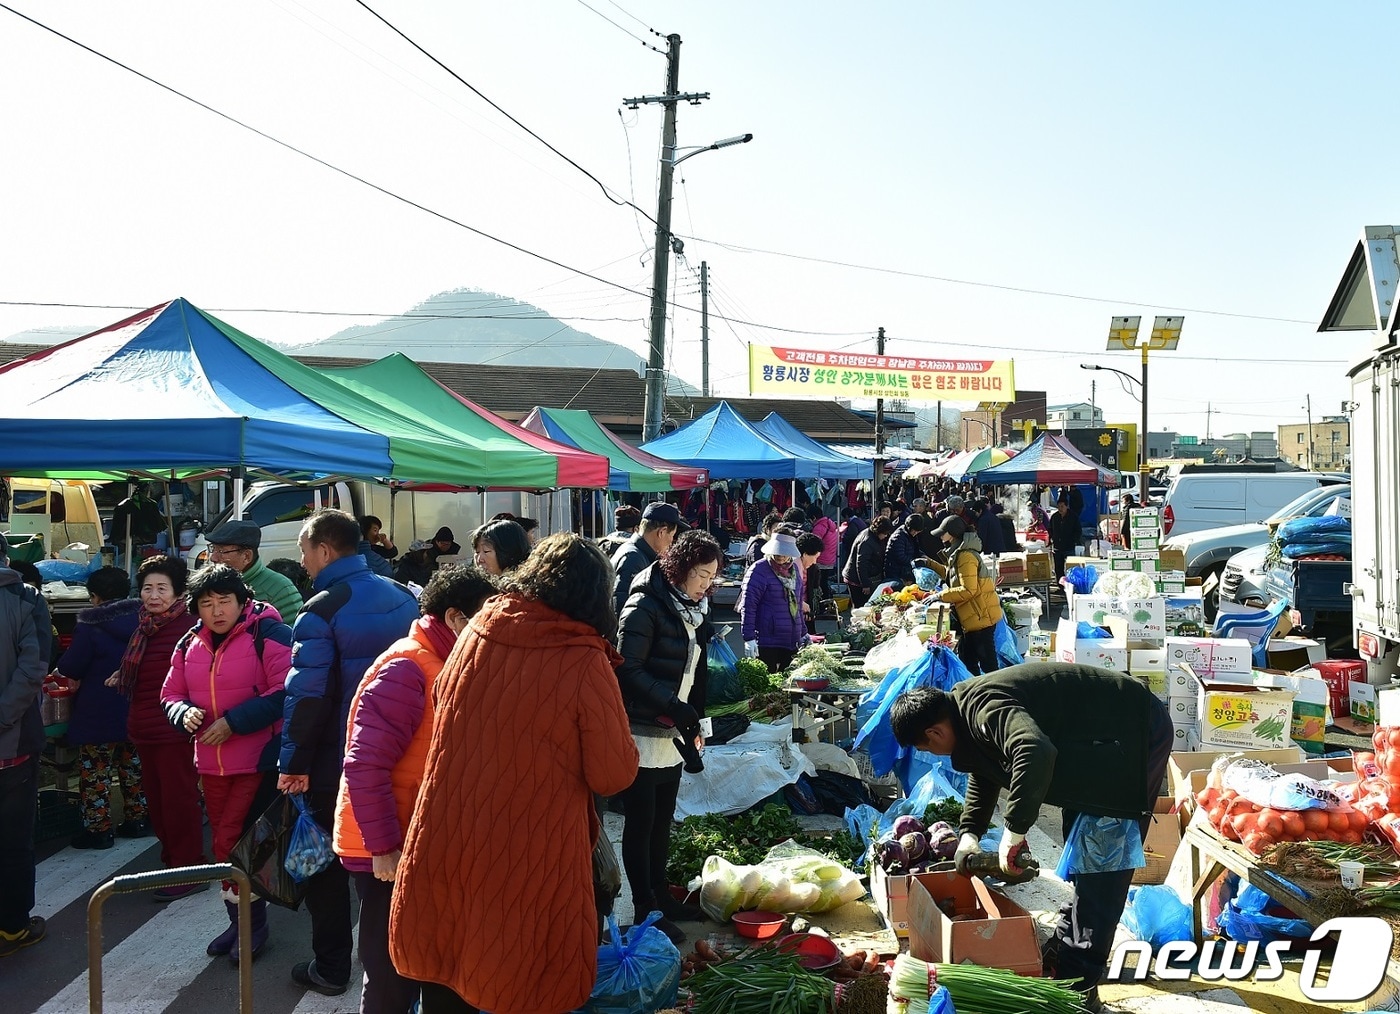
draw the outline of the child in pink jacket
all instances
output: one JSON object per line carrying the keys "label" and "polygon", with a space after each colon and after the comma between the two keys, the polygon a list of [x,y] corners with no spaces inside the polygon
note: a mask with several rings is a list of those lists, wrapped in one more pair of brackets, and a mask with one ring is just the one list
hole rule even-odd
{"label": "child in pink jacket", "polygon": [[[245,821],[262,782],[277,766],[285,680],[291,664],[292,632],[272,605],[254,600],[238,572],[224,564],[205,566],[190,577],[187,587],[188,607],[200,620],[177,644],[160,698],[172,725],[194,736],[196,766],[201,776],[216,862],[225,862],[243,832]],[[231,924],[206,947],[209,956],[228,954],[237,963],[237,896],[234,882],[224,881],[222,895]],[[253,900],[253,956],[260,954],[267,942],[266,901]]]}

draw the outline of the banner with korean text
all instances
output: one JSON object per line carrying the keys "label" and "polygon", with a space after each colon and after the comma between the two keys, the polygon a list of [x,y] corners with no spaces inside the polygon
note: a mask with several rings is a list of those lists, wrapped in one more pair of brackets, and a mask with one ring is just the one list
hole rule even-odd
{"label": "banner with korean text", "polygon": [[749,394],[784,398],[853,399],[877,398],[959,402],[1014,402],[1014,361],[892,356],[840,351],[805,350],[750,344],[749,349]]}

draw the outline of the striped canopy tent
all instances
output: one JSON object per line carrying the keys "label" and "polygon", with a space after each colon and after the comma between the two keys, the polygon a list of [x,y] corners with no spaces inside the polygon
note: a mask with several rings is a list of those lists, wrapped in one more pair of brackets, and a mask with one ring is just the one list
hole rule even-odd
{"label": "striped canopy tent", "polygon": [[654,456],[627,444],[583,410],[536,407],[521,422],[521,427],[559,442],[604,456],[610,462],[606,488],[623,491],[660,492],[676,489],[693,489],[708,484],[708,472],[704,468],[677,464]]}
{"label": "striped canopy tent", "polygon": [[1003,463],[1016,456],[1017,452],[1007,448],[981,448],[968,451],[946,464],[942,473],[949,478],[961,482],[970,475],[974,475],[983,470]]}
{"label": "striped canopy tent", "polygon": [[1043,433],[1012,460],[978,471],[975,476],[977,482],[984,485],[1007,485],[1029,483],[1048,485],[1071,484],[1090,484],[1115,489],[1119,484],[1118,476],[1087,458],[1064,437],[1051,433]]}

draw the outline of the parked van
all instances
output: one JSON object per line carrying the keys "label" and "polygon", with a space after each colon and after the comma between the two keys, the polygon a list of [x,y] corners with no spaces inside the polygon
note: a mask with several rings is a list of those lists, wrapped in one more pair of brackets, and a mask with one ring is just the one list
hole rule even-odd
{"label": "parked van", "polygon": [[87,545],[89,553],[97,553],[103,543],[101,518],[90,486],[86,481],[12,477],[5,480],[10,490],[9,519],[0,519],[0,530],[15,536],[38,535],[43,539],[45,556],[51,556],[73,543]]}
{"label": "parked van", "polygon": [[1293,472],[1182,472],[1172,482],[1167,493],[1162,517],[1164,538],[1215,528],[1264,521],[1285,505],[1321,485],[1346,482],[1349,478],[1344,474],[1297,471]]}
{"label": "parked van", "polygon": [[[320,506],[341,509],[355,516],[373,515],[379,518],[399,553],[407,552],[414,539],[429,540],[442,525],[451,529],[465,556],[470,557],[469,534],[499,511],[540,519],[541,535],[572,529],[572,502],[567,489],[552,496],[512,492],[392,491],[386,485],[356,481],[301,486],[268,481],[251,483],[245,492],[242,517],[263,529],[259,554],[264,561],[280,558],[299,559],[298,537],[305,518]],[[202,533],[185,556],[191,568],[207,562],[207,541]],[[234,516],[231,507],[209,525],[210,531]]]}

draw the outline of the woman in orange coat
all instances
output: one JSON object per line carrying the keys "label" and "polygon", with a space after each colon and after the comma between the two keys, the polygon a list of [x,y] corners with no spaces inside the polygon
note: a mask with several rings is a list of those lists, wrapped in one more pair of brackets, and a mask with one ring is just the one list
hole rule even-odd
{"label": "woman in orange coat", "polygon": [[422,1014],[483,1009],[498,1014],[562,1014],[584,1005],[596,976],[597,923],[590,854],[601,830],[592,796],[618,794],[633,782],[639,761],[613,667],[621,660],[609,643],[616,634],[609,563],[594,543],[564,533],[542,540],[526,560],[502,580],[503,593],[488,601],[471,622],[434,683],[435,725],[423,784],[403,848],[392,898],[390,953],[399,975],[423,982]]}

